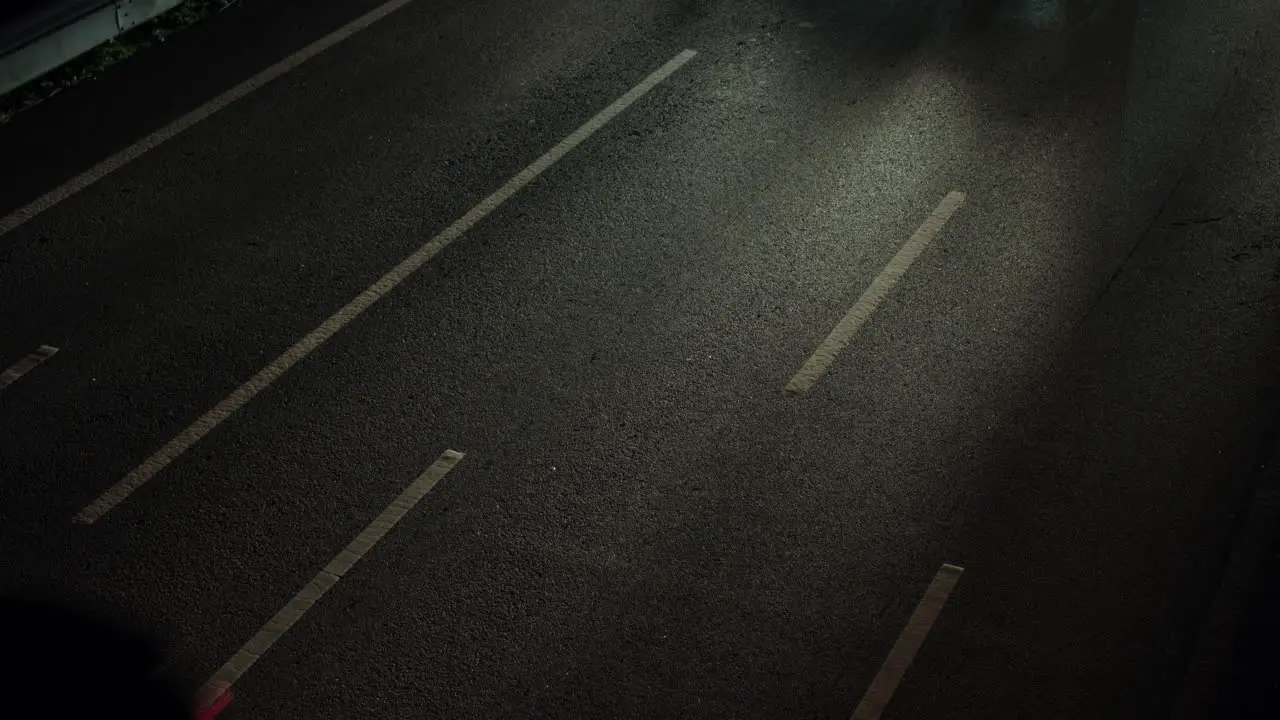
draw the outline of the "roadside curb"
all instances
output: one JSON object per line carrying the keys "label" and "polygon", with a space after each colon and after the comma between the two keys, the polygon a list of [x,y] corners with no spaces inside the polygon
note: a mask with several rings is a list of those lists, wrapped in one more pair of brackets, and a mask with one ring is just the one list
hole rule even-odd
{"label": "roadside curb", "polygon": [[37,33],[0,58],[0,95],[17,89],[174,8],[184,0],[119,0],[107,2],[71,21],[51,29],[35,26]]}

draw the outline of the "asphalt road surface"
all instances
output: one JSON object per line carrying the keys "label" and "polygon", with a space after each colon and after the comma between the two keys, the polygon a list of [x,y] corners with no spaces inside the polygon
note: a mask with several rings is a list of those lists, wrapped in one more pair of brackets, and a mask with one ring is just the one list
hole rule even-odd
{"label": "asphalt road surface", "polygon": [[[0,127],[0,215],[54,197],[0,238],[0,368],[17,366],[0,394],[0,588],[53,593],[130,616],[167,637],[171,669],[198,686],[236,656],[278,612],[296,621],[237,679],[228,718],[573,717],[848,718],[867,696],[891,719],[1162,718],[1190,706],[1208,619],[1280,424],[1276,327],[1280,297],[1280,6],[1266,0],[1140,0],[961,2],[918,0],[412,1],[69,195],[48,192],[380,5],[349,3],[249,2]],[[449,449],[465,455],[392,526],[383,511]],[[965,568],[925,634],[909,619],[944,563]],[[848,341],[802,394],[783,391],[834,329]],[[331,563],[372,524],[386,534],[341,573]],[[920,649],[899,685],[874,679],[915,640]],[[317,581],[329,590],[298,617],[295,595]],[[381,286],[377,281],[411,255],[423,261]]]}

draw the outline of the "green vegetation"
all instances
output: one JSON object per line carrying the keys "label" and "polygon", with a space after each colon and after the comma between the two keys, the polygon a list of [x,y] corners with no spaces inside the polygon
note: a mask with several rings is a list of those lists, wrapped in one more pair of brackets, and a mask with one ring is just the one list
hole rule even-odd
{"label": "green vegetation", "polygon": [[79,57],[35,80],[0,97],[0,124],[5,123],[18,113],[32,107],[62,91],[98,77],[114,65],[154,45],[165,42],[175,35],[209,17],[238,4],[242,0],[186,0],[180,5]]}

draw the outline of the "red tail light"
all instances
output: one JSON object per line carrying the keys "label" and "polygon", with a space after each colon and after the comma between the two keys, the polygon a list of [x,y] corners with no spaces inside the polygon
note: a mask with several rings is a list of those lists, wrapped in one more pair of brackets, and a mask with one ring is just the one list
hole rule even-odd
{"label": "red tail light", "polygon": [[229,705],[233,696],[229,685],[223,685],[206,688],[197,706],[195,716],[197,720],[213,720]]}

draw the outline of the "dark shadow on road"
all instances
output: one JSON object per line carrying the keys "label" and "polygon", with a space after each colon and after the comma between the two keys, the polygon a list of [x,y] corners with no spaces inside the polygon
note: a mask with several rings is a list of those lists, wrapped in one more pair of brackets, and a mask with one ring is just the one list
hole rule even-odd
{"label": "dark shadow on road", "polygon": [[[1244,297],[1251,309],[1212,317],[1145,288],[1099,317],[1096,302],[1083,323],[1061,337],[1039,376],[1010,390],[1011,403],[988,438],[953,437],[957,469],[981,459],[971,494],[955,500],[956,525],[945,552],[971,548],[990,594],[966,609],[998,629],[1013,617],[1029,643],[1060,642],[1060,675],[1116,694],[1078,700],[1112,716],[1151,709],[1151,697],[1172,698],[1182,680],[1191,647],[1230,551],[1235,520],[1247,509],[1269,449],[1264,441],[1280,422],[1280,407],[1265,389],[1276,378],[1250,365],[1259,349],[1280,347],[1274,298]],[[1052,2],[974,0],[960,4],[920,2],[783,3],[817,25],[813,41],[851,77],[868,64],[890,68],[881,77],[907,78],[907,65],[925,66],[960,79],[983,111],[984,144],[999,155],[1007,127],[1070,137],[1084,172],[1063,168],[1062,215],[1075,225],[1080,269],[1109,278],[1096,291],[1108,291],[1163,208],[1162,225],[1177,224],[1180,211],[1164,206],[1213,123],[1216,107],[1254,27],[1209,19],[1200,27],[1186,3],[1155,4],[1130,0],[1071,3],[1059,15],[1030,13]],[[1035,699],[1040,683],[1051,697],[1052,670],[1015,655],[974,659],[975,676],[1010,684],[1003,693]],[[1265,335],[1211,349],[1191,333],[1166,321],[1180,311],[1205,323],[1229,322],[1246,335],[1263,323]],[[1163,684],[1119,686],[1133,662],[1163,667]],[[1131,634],[1107,639],[1091,634],[1106,615],[1122,617]],[[1220,232],[1204,241],[1273,251],[1274,238],[1226,239]],[[1131,339],[1114,336],[1115,312],[1131,327],[1153,328]],[[1007,708],[1008,717],[1043,717],[1054,707]],[[1225,295],[1203,285],[1189,290],[1211,305]],[[1256,672],[1267,664],[1237,671],[1245,683],[1270,682]],[[1149,249],[1148,258],[1186,251],[1180,244]],[[1099,647],[1110,647],[1113,668],[1095,664]],[[934,677],[924,686],[941,694],[951,678]],[[1262,658],[1266,647],[1250,641],[1243,652]],[[966,688],[976,695],[991,691],[990,683]],[[1115,598],[1107,607],[1088,605],[1098,597]],[[1133,605],[1130,595],[1149,598],[1156,604]],[[1006,569],[1039,568],[1032,576]],[[1059,634],[1036,632],[1055,623]]]}

